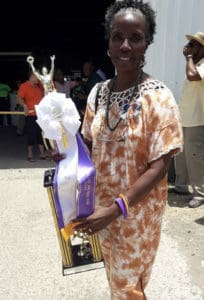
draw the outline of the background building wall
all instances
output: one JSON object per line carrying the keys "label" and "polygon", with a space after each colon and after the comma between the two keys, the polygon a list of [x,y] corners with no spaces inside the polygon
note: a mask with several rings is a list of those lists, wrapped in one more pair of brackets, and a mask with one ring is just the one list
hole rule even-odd
{"label": "background building wall", "polygon": [[156,21],[157,23],[157,30],[154,42],[147,51],[145,71],[156,77],[165,83],[172,91],[177,102],[179,102],[182,86],[185,75],[185,59],[183,55],[183,48],[187,41],[184,34],[193,34],[198,31],[204,32],[204,0],[150,0],[145,2],[150,2],[157,13]]}

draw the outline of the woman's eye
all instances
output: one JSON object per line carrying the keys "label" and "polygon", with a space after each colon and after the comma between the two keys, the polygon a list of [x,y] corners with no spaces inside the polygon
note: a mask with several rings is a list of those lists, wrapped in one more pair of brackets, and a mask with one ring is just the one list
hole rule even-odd
{"label": "woman's eye", "polygon": [[114,35],[112,37],[113,42],[114,41],[121,41],[122,40],[122,36],[118,34]]}
{"label": "woman's eye", "polygon": [[[138,35],[133,35],[127,38],[127,39],[129,43],[137,43],[141,41],[144,38]],[[117,34],[117,33],[113,35],[111,39],[112,39],[113,42],[121,42],[123,43],[126,38],[124,38],[121,34]]]}
{"label": "woman's eye", "polygon": [[139,36],[133,35],[135,36],[131,36],[129,40],[131,41],[129,42],[135,43],[139,42],[142,38],[143,37]]}

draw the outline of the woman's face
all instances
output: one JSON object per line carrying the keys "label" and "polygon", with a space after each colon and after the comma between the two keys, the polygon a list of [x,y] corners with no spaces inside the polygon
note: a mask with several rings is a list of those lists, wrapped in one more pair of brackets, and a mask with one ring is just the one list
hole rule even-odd
{"label": "woman's face", "polygon": [[144,54],[147,47],[147,43],[145,37],[145,18],[139,10],[137,15],[130,12],[125,12],[124,14],[115,16],[112,29],[110,36],[109,43],[110,58],[111,58],[113,64],[118,71],[126,71],[135,70],[139,68],[142,59]]}

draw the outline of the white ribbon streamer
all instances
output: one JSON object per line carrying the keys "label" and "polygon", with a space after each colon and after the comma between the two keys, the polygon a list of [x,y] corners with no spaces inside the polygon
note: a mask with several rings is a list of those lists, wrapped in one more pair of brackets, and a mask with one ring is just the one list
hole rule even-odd
{"label": "white ribbon streamer", "polygon": [[[71,98],[66,98],[65,94],[56,92],[50,92],[43,98],[39,104],[35,106],[37,117],[37,122],[43,131],[45,138],[55,140],[56,142],[58,152],[67,155],[65,159],[61,160],[57,169],[57,174],[58,196],[63,217],[64,225],[65,226],[73,219],[75,219],[77,215],[76,205],[77,193],[77,177],[78,155],[78,149],[76,135],[80,125],[80,117],[74,103]],[[64,142],[63,132],[64,133],[67,141],[67,148]]]}

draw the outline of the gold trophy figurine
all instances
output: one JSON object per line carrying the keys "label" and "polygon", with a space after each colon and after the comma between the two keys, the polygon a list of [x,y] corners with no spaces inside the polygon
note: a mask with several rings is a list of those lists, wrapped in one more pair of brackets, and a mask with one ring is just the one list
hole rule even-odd
{"label": "gold trophy figurine", "polygon": [[50,56],[51,62],[51,68],[49,73],[48,74],[48,70],[44,65],[42,68],[42,74],[41,74],[35,69],[34,64],[34,57],[30,56],[27,57],[27,61],[30,65],[32,70],[35,75],[39,80],[42,84],[44,89],[45,95],[51,92],[55,91],[54,84],[53,85],[54,67],[55,55],[51,55],[53,56]]}

